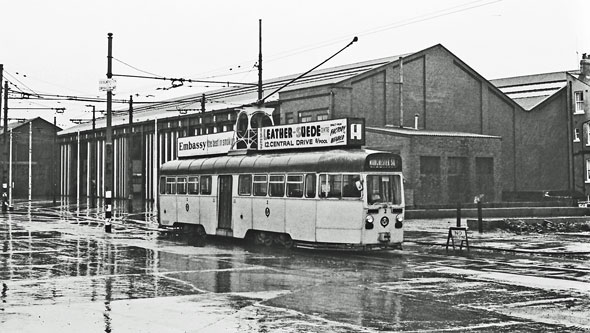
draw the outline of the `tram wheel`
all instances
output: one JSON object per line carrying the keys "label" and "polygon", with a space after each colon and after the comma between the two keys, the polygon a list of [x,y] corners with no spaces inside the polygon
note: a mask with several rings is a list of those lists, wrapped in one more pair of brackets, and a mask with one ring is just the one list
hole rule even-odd
{"label": "tram wheel", "polygon": [[274,242],[274,236],[271,234],[266,234],[266,239],[264,241],[264,245],[268,247],[272,246]]}
{"label": "tram wheel", "polygon": [[257,245],[261,245],[265,243],[266,238],[267,238],[265,233],[263,232],[256,232],[255,236],[254,237],[254,243]]}
{"label": "tram wheel", "polygon": [[189,245],[198,246],[203,246],[206,238],[206,234],[205,231],[202,226],[198,225],[188,225],[190,226],[186,226],[186,232],[187,242]]}
{"label": "tram wheel", "polygon": [[289,234],[280,234],[278,237],[278,239],[279,243],[283,245],[286,249],[289,249],[293,247],[294,243],[294,242],[290,236]]}

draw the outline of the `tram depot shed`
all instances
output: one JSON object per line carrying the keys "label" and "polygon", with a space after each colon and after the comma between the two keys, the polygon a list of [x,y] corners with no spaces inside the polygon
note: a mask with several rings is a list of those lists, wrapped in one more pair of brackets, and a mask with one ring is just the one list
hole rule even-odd
{"label": "tram depot shed", "polygon": [[[6,148],[10,151],[0,157],[0,163],[7,182],[11,179],[13,184],[12,193],[12,199],[27,199],[30,193],[32,198],[41,199],[51,198],[53,194],[54,182],[59,184],[59,161],[57,153],[56,133],[62,129],[39,117],[33,119],[9,122],[7,127],[6,140]],[[0,138],[4,136],[4,128],[0,126]],[[12,135],[12,144],[9,142]],[[12,177],[8,174],[12,171]],[[30,192],[29,189],[29,179],[30,181]],[[12,163],[12,168],[8,167]]]}
{"label": "tram depot shed", "polygon": [[[266,100],[265,108],[274,108],[275,125],[352,117],[365,118],[367,147],[402,153],[406,185],[406,202],[408,206],[455,205],[457,201],[472,202],[475,195],[485,194],[484,202],[503,201],[507,193],[542,193],[546,191],[572,192],[576,188],[573,167],[573,149],[574,125],[570,112],[573,108],[573,89],[587,89],[587,84],[574,74],[565,74],[563,95],[540,99],[540,104],[553,106],[529,109],[509,93],[509,87],[500,88],[482,76],[443,46],[438,44],[418,52],[313,71]],[[148,106],[133,107],[133,125],[129,125],[125,109],[113,116],[114,198],[126,198],[132,192],[135,198],[154,200],[156,193],[158,167],[165,162],[176,158],[176,142],[179,137],[234,131],[238,110],[257,101],[256,86],[221,89]],[[62,172],[60,195],[102,196],[103,191],[105,118],[96,121],[96,132],[92,133],[92,124],[83,124],[59,132],[60,155]],[[266,95],[299,75],[264,80],[263,88]],[[128,186],[129,167],[132,171],[132,187]],[[587,111],[587,97],[583,106]]]}

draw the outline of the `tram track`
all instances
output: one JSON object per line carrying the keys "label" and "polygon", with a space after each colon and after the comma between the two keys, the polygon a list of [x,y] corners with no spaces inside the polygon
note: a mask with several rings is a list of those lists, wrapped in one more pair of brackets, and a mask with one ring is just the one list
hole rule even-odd
{"label": "tram track", "polygon": [[[351,258],[355,258],[366,264],[366,258],[371,258],[370,264],[386,267],[390,264],[392,254],[417,258],[428,259],[429,265],[416,265],[415,269],[426,271],[432,271],[437,267],[451,267],[457,269],[462,269],[466,267],[483,272],[497,273],[524,274],[537,277],[545,277],[550,276],[557,279],[584,282],[590,282],[590,266],[584,267],[580,261],[574,260],[562,261],[545,264],[541,262],[548,260],[543,258],[533,259],[519,259],[515,261],[512,256],[508,259],[504,256],[497,258],[490,254],[486,254],[486,259],[469,257],[461,256],[453,256],[434,253],[423,253],[405,250],[399,251],[384,250],[380,251],[363,252],[347,251],[346,258],[352,266]],[[320,256],[337,260],[342,260],[343,251],[317,251],[305,249],[293,249],[287,252],[298,254],[311,253],[315,256]],[[120,225],[128,229],[134,229],[154,231],[162,231],[156,228],[150,227],[148,223],[131,220],[119,223],[115,221],[114,225]],[[78,221],[64,220],[72,224],[82,224],[79,222],[95,223],[97,227],[103,221],[96,217],[88,216],[88,211],[71,216]],[[49,218],[60,215],[50,208],[40,208],[30,214],[36,217]],[[534,270],[535,274],[531,275],[531,270]]]}

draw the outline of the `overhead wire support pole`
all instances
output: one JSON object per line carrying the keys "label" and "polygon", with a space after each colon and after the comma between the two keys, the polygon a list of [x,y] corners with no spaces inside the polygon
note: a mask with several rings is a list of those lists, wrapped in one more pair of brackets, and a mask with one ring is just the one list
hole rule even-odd
{"label": "overhead wire support pole", "polygon": [[53,144],[52,165],[52,194],[53,204],[55,207],[56,203],[56,199],[57,179],[56,156],[58,152],[56,151],[57,147],[57,130],[56,117],[54,113],[53,122],[54,127],[53,130]]}
{"label": "overhead wire support pole", "polygon": [[[112,204],[113,188],[113,153],[112,130],[112,90],[107,88],[106,113],[106,129],[105,152],[105,176],[104,180],[105,214],[105,232],[110,233],[111,231]],[[108,80],[112,79],[112,33],[108,33],[108,44],[107,67],[107,73],[106,75]]]}
{"label": "overhead wire support pole", "polygon": [[259,55],[257,67],[258,69],[258,101],[261,101],[263,97],[262,73],[262,21],[263,20],[259,19]]}
{"label": "overhead wire support pole", "polygon": [[[8,147],[7,146],[7,140],[6,138],[8,126],[8,83],[6,80],[4,83],[4,129],[2,139],[2,162],[7,160],[6,156]],[[4,212],[8,210],[8,196],[7,192],[8,188],[6,173],[6,168],[5,163],[2,163],[2,194],[1,203],[2,207],[1,210]]]}
{"label": "overhead wire support pole", "polygon": [[132,140],[133,136],[133,97],[131,94],[129,101],[129,121],[127,139],[126,164],[127,169],[127,173],[128,203],[128,213],[133,213],[133,162],[131,154],[131,151],[133,148]]}
{"label": "overhead wire support pole", "polygon": [[266,99],[271,96],[278,92],[292,83],[313,71],[343,51],[354,43],[358,41],[358,37],[355,36],[351,42],[334,54],[322,62],[306,72],[291,80],[275,90],[263,98],[257,101],[256,104],[263,104]]}

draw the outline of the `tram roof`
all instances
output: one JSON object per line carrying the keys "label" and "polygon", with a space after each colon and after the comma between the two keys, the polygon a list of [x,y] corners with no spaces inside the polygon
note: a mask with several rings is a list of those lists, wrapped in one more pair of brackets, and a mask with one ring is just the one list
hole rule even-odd
{"label": "tram roof", "polygon": [[[368,156],[375,154],[382,154],[387,152],[363,149],[354,149],[352,150],[335,150],[282,153],[247,155],[233,155],[169,161],[161,166],[161,175],[172,175],[198,173],[203,174],[231,174],[249,172],[271,172],[283,173],[287,171],[300,172],[360,172],[365,170],[365,163]],[[398,168],[401,172],[401,163]]]}

